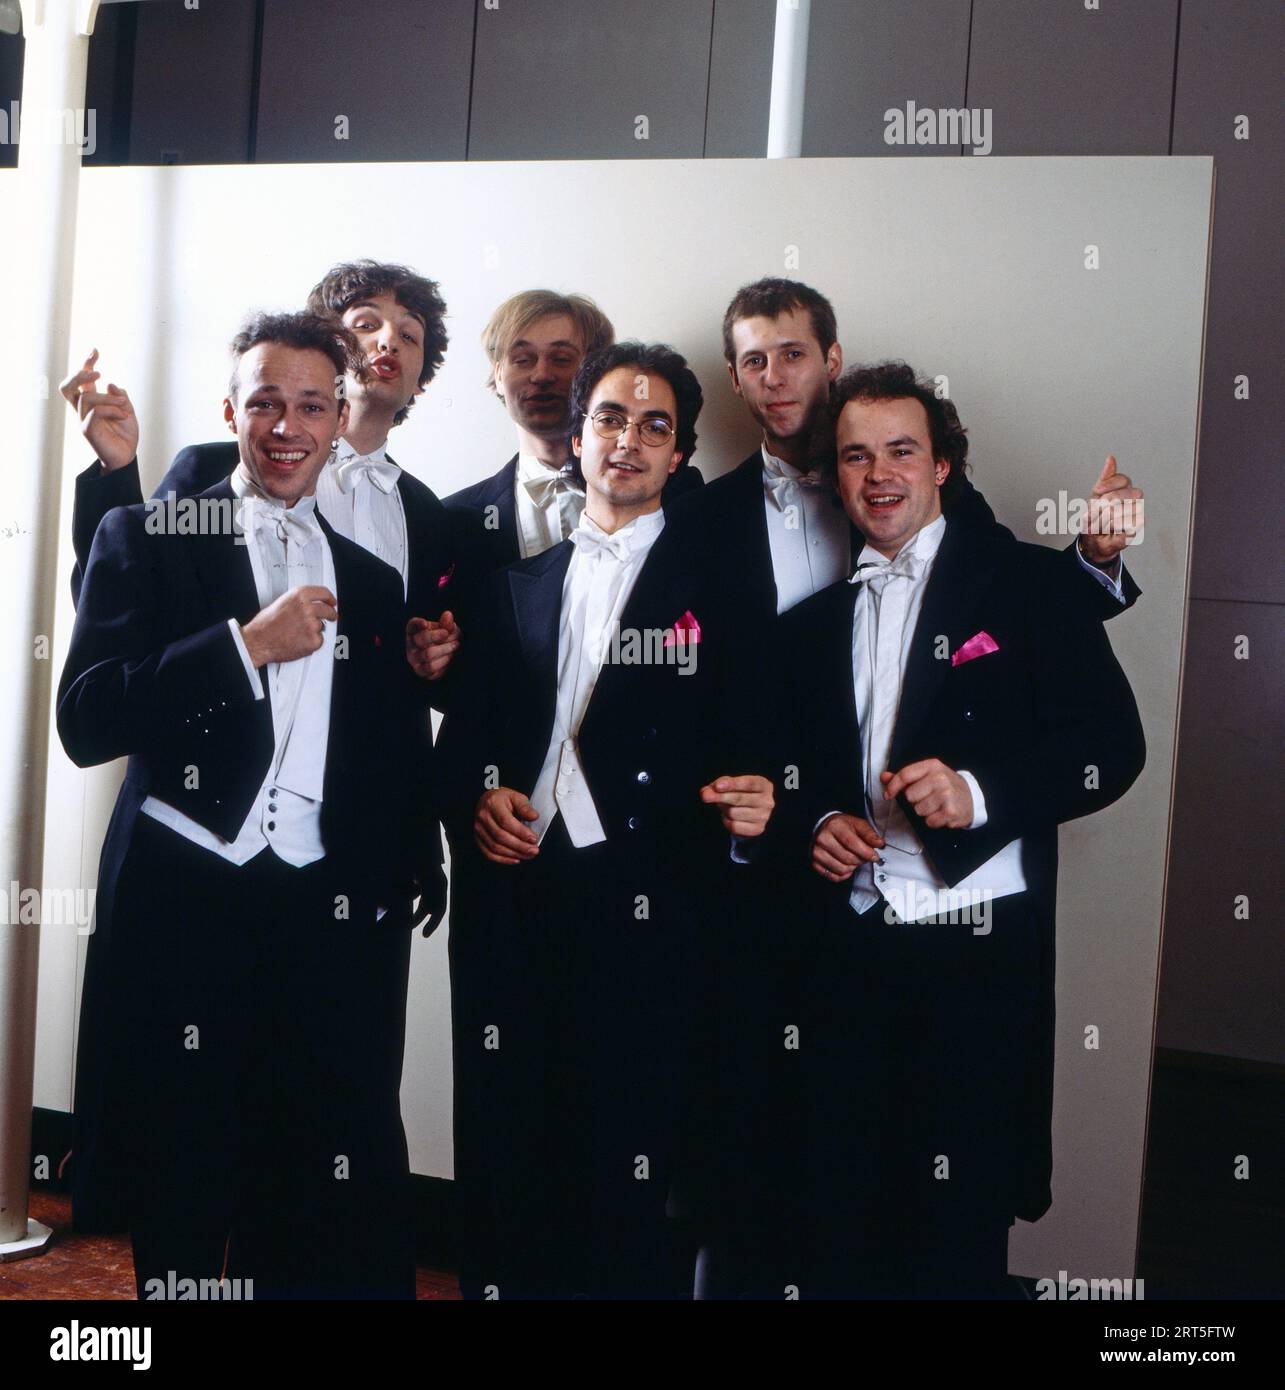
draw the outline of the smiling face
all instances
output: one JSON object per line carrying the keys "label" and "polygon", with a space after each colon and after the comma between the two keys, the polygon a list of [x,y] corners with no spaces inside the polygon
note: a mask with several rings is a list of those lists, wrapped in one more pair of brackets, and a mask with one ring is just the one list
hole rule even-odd
{"label": "smiling face", "polygon": [[347,424],[348,404],[336,398],[334,365],[325,353],[312,348],[298,348],[263,342],[243,353],[236,368],[237,395],[224,401],[224,415],[238,437],[241,472],[266,495],[288,507],[313,492],[321,470],[330,455],[332,442],[340,436]]}
{"label": "smiling face", "polygon": [[734,389],[745,401],[754,419],[762,428],[769,451],[797,467],[807,454],[813,437],[823,430],[829,387],[842,370],[842,354],[837,342],[824,352],[816,338],[811,316],[806,309],[794,308],[775,318],[759,316],[737,320],[730,331],[736,358],[729,368]]}
{"label": "smiling face", "polygon": [[393,414],[402,410],[425,389],[420,383],[424,362],[425,325],[420,318],[402,305],[392,295],[384,293],[350,305],[343,313],[343,322],[356,336],[368,369],[363,381],[349,380],[348,389],[353,396],[383,407]]}
{"label": "smiling face", "polygon": [[567,403],[571,384],[585,351],[579,330],[569,315],[551,314],[538,319],[518,335],[494,367],[494,385],[512,419],[519,428],[538,438],[556,440],[564,438],[567,422]]}
{"label": "smiling face", "polygon": [[[593,519],[604,525],[609,516],[616,526],[633,516],[656,510],[667,479],[681,460],[673,435],[663,443],[645,443],[635,422],[614,439],[602,438],[588,418],[581,424],[582,433],[572,439],[573,452],[579,458],[588,496],[586,507]],[[593,389],[586,413],[591,417],[604,412],[611,416],[640,422],[648,418],[664,421],[672,430],[678,425],[676,399],[670,384],[661,376],[641,372],[636,365],[624,364],[606,373]]]}
{"label": "smiling face", "polygon": [[844,405],[837,424],[837,487],[848,515],[872,547],[890,559],[920,530],[941,515],[940,487],[949,474],[949,463],[933,458],[929,421],[923,405],[913,397],[873,401],[856,398]]}

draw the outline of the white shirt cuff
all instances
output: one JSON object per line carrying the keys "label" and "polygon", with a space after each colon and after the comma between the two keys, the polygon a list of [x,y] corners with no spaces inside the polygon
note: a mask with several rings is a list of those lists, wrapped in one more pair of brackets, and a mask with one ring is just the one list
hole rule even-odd
{"label": "white shirt cuff", "polygon": [[259,674],[250,657],[240,631],[239,625],[235,619],[228,619],[228,625],[247,674],[256,700],[264,699],[264,694]]}
{"label": "white shirt cuff", "polygon": [[825,813],[815,824],[812,831],[813,838],[821,826],[828,819],[837,814],[843,814],[837,810],[832,810]]}
{"label": "white shirt cuff", "polygon": [[980,787],[973,775],[965,770],[957,770],[957,775],[967,783],[972,798],[973,808],[973,818],[968,827],[969,830],[981,828],[986,824],[988,818],[985,799]]}
{"label": "white shirt cuff", "polygon": [[1123,556],[1117,556],[1111,571],[1105,571],[1087,560],[1082,552],[1078,537],[1075,544],[1075,555],[1078,563],[1122,604],[1125,600],[1122,584],[1124,572]]}

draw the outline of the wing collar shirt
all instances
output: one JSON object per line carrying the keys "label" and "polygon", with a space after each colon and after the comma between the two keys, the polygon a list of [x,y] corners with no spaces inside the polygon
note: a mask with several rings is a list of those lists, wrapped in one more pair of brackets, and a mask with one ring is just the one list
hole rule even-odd
{"label": "wing collar shirt", "polygon": [[520,452],[515,481],[516,516],[520,555],[525,559],[540,554],[569,537],[580,523],[585,503],[584,487],[576,480],[570,463],[560,469],[551,469],[533,455]]}
{"label": "wing collar shirt", "polygon": [[851,530],[848,518],[842,507],[837,505],[833,489],[817,470],[805,474],[770,453],[764,444],[762,448],[765,515],[777,594],[777,613],[783,613],[814,593],[848,576],[851,571]]}
{"label": "wing collar shirt", "polygon": [[[893,733],[913,637],[946,523],[940,516],[917,533],[890,562],[868,545],[862,549],[850,582],[862,585],[854,605],[852,639],[853,674],[858,725],[862,732],[867,804],[863,814],[885,838],[884,865],[864,863],[853,876],[850,903],[854,910],[862,913],[883,899],[904,923],[941,915],[984,900],[1024,891],[1020,840],[1014,840],[952,889],[936,872],[899,803],[885,801],[878,773],[889,767]],[[984,793],[970,772],[957,769],[972,793],[974,813],[969,829],[981,828],[987,820]]]}
{"label": "wing collar shirt", "polygon": [[341,438],[334,462],[324,467],[318,479],[316,497],[321,514],[338,533],[355,542],[398,571],[402,578],[405,597],[408,581],[408,543],[404,509],[398,482],[403,470],[388,459],[384,445],[365,455],[359,453],[345,440]]}
{"label": "wing collar shirt", "polygon": [[534,828],[542,841],[555,816],[561,813],[570,842],[579,849],[607,839],[579,762],[578,735],[604,661],[609,657],[618,624],[650,549],[664,528],[664,513],[659,510],[639,517],[609,536],[587,515],[570,537],[574,547],[563,585],[558,652],[558,688],[552,737],[530,801],[540,816]]}
{"label": "wing collar shirt", "polygon": [[[267,663],[266,675],[274,734],[273,754],[260,790],[235,840],[229,842],[155,796],[145,799],[141,810],[196,844],[239,866],[267,847],[286,864],[301,867],[324,857],[320,826],[334,665],[335,623],[325,622],[322,647],[296,661]],[[337,596],[334,566],[329,546],[317,520],[315,497],[308,496],[287,510],[260,493],[236,471],[229,480],[240,502],[237,526],[244,536],[261,609],[298,585],[323,585]],[[234,618],[227,622],[256,700],[265,698],[259,671],[254,667]]]}

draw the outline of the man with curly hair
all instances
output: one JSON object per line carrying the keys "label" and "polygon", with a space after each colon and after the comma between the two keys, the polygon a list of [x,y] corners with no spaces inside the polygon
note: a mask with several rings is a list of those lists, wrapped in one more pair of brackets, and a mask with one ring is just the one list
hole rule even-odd
{"label": "man with curly hair", "polygon": [[[349,424],[317,486],[318,508],[338,532],[360,544],[400,572],[412,616],[406,639],[408,655],[417,674],[429,681],[441,681],[460,642],[452,610],[456,559],[455,531],[434,491],[390,459],[386,448],[389,431],[402,424],[441,366],[447,344],[446,307],[436,283],[405,266],[360,260],[333,266],[308,295],[309,311],[339,320],[356,336],[362,358],[348,370],[344,386],[349,405]],[[78,595],[82,569],[100,519],[111,507],[143,501],[134,438],[135,454],[115,465],[99,458],[77,477],[73,517],[73,597]],[[235,442],[190,445],[177,455],[152,497],[192,497],[230,474],[238,461]],[[93,409],[104,419],[116,412],[133,416],[124,392],[113,385],[98,393],[97,349],[62,386],[62,393],[82,417]]]}

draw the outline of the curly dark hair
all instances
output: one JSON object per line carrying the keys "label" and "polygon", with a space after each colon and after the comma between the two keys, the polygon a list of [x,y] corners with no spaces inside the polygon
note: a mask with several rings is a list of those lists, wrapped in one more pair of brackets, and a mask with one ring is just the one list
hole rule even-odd
{"label": "curly dark hair", "polygon": [[[420,275],[404,265],[380,263],[368,258],[333,266],[309,294],[307,306],[312,313],[340,317],[353,305],[385,293],[418,318],[424,326],[424,356],[418,384],[424,387],[441,367],[448,342],[444,321],[447,309],[436,282]],[[393,419],[396,426],[406,419],[412,404],[411,400]]]}
{"label": "curly dark hair", "polygon": [[684,358],[667,344],[644,344],[636,339],[609,345],[589,354],[582,360],[570,387],[567,443],[578,477],[583,478],[571,447],[571,439],[582,437],[584,416],[597,384],[610,372],[621,366],[632,366],[639,372],[657,376],[665,380],[674,392],[677,410],[674,447],[682,456],[679,468],[690,466],[696,443],[695,424],[703,404],[703,394],[698,380]]}
{"label": "curly dark hair", "polygon": [[726,309],[722,327],[724,356],[729,365],[735,366],[735,351],[732,334],[734,324],[741,319],[761,316],[774,319],[793,309],[806,310],[810,316],[814,335],[824,355],[837,340],[837,326],[835,312],[831,303],[824,295],[802,282],[778,277],[766,277],[740,288]]}
{"label": "curly dark hair", "polygon": [[230,344],[233,363],[229,384],[229,398],[235,402],[239,388],[239,364],[242,356],[256,346],[267,343],[303,350],[310,349],[323,353],[333,364],[337,381],[336,397],[342,399],[342,380],[361,360],[360,348],[353,334],[331,316],[301,311],[281,313],[256,312],[246,319]]}
{"label": "curly dark hair", "polygon": [[[946,509],[964,487],[968,448],[967,432],[960,422],[956,407],[950,399],[939,395],[933,382],[920,376],[904,361],[888,361],[872,365],[858,365],[845,372],[831,387],[829,407],[831,420],[836,426],[843,408],[852,400],[877,401],[913,398],[923,405],[929,424],[933,457],[949,464],[950,472],[940,488],[941,506]],[[834,454],[828,454],[825,466],[832,476],[837,464]]]}

